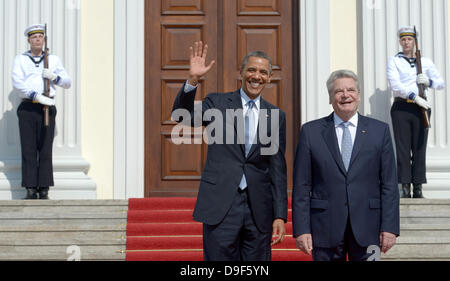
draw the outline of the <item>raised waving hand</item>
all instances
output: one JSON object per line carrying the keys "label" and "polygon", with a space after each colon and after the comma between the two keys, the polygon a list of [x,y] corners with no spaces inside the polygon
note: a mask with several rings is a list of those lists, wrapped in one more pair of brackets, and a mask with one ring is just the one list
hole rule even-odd
{"label": "raised waving hand", "polygon": [[206,58],[208,49],[208,45],[206,43],[203,47],[203,42],[194,42],[194,47],[190,47],[190,61],[189,80],[189,84],[196,86],[200,78],[210,71],[215,62],[213,59],[207,67],[206,65]]}

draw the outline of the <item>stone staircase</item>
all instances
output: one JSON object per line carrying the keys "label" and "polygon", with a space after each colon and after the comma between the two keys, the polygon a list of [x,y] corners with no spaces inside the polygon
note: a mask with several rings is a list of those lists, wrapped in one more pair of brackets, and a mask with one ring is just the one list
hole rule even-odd
{"label": "stone staircase", "polygon": [[112,200],[45,200],[20,201],[0,201],[0,260],[58,260],[62,261],[71,260],[93,261],[98,260],[125,260],[126,226],[126,221],[128,205],[128,201]]}
{"label": "stone staircase", "polygon": [[400,210],[400,219],[401,227],[400,236],[397,240],[397,243],[386,255],[382,254],[382,260],[387,261],[391,260],[414,261],[440,260],[441,261],[450,260],[450,199],[401,199]]}
{"label": "stone staircase", "polygon": [[[107,260],[125,260],[126,238],[126,222],[128,206],[128,200],[73,200],[19,201],[0,201],[0,260],[80,260],[84,261]],[[450,199],[401,199],[401,235],[398,239],[395,247],[386,254],[382,254],[382,260],[386,261],[425,260],[450,260]]]}

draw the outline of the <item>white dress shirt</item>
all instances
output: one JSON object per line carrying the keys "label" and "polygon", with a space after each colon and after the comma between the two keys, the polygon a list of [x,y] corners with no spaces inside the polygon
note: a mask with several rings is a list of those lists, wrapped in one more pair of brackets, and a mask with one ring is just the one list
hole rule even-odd
{"label": "white dress shirt", "polygon": [[[342,122],[344,122],[335,112],[334,114],[334,123],[340,152],[341,150],[341,146],[343,133],[343,129],[341,125]],[[352,140],[352,144],[354,145],[358,123],[358,113],[357,113],[347,122],[349,122],[349,126],[348,126],[351,136]]]}

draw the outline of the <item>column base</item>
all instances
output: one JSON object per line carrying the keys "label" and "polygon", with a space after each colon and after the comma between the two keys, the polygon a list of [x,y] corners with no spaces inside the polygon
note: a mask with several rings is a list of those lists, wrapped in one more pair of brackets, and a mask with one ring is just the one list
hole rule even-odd
{"label": "column base", "polygon": [[[89,163],[82,158],[74,157],[75,158],[54,159],[53,168],[54,166],[54,180],[55,186],[50,187],[49,194],[50,199],[57,200],[82,200],[97,199],[97,190],[96,183],[86,175],[89,168]],[[21,186],[21,164],[19,160],[12,160],[10,161],[0,161],[0,200],[22,200],[26,194],[26,189]]]}

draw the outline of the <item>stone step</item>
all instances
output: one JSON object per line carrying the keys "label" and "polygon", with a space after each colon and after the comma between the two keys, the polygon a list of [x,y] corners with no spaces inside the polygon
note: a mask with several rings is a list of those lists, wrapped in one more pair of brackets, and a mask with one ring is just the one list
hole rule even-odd
{"label": "stone step", "polygon": [[439,217],[401,217],[400,219],[400,223],[403,224],[450,224],[450,217],[445,218]]}
{"label": "stone step", "polygon": [[114,229],[120,227],[125,227],[127,222],[125,218],[119,218],[111,219],[107,218],[101,219],[89,219],[81,218],[79,219],[48,219],[44,220],[34,219],[7,220],[0,220],[0,229],[5,230],[11,230],[23,228],[27,229],[28,228],[41,227],[44,225],[50,229],[53,228],[67,227],[69,228],[74,227],[91,229],[92,228],[96,228],[100,230]]}
{"label": "stone step", "polygon": [[126,219],[127,216],[128,204],[126,200],[17,200],[15,201],[0,201],[0,224],[5,220],[8,224],[11,220],[50,219]]}
{"label": "stone step", "polygon": [[14,201],[0,201],[0,260],[56,260],[63,261],[68,259],[73,254],[70,250],[72,246],[80,250],[82,260],[125,260],[125,255],[123,251],[126,247],[126,223],[128,204],[128,200],[18,200]]}
{"label": "stone step", "polygon": [[401,215],[408,212],[423,212],[428,213],[437,211],[438,212],[450,212],[450,205],[401,205],[400,207],[400,211]]}
{"label": "stone step", "polygon": [[[402,225],[401,237],[398,237],[396,245],[386,254],[382,254],[382,260],[385,261],[443,261],[450,260],[450,236],[436,235],[432,235],[433,231],[439,230],[440,231],[448,231],[450,227],[449,225]],[[423,235],[419,235],[419,236],[407,234],[402,235],[404,231],[423,231]]]}
{"label": "stone step", "polygon": [[126,245],[126,231],[108,231],[110,232],[102,231],[78,232],[69,231],[59,232],[22,232],[0,232],[0,246],[43,246],[45,245],[49,246],[57,244],[60,245],[76,245],[80,246],[85,245]]}
{"label": "stone step", "polygon": [[20,201],[0,201],[0,225],[4,220],[8,224],[11,220],[50,219],[126,219],[128,207],[127,201],[103,200],[24,200]]}
{"label": "stone step", "polygon": [[400,227],[400,233],[401,237],[409,236],[422,237],[433,237],[446,236],[450,236],[450,224],[402,224]]}
{"label": "stone step", "polygon": [[415,217],[420,218],[434,217],[439,218],[450,218],[450,209],[449,211],[441,210],[433,210],[435,211],[427,210],[406,210],[400,212],[400,217],[403,218],[411,218]]}
{"label": "stone step", "polygon": [[103,212],[99,211],[97,212],[94,210],[90,211],[68,212],[57,213],[45,210],[47,211],[36,213],[18,212],[0,212],[0,223],[9,221],[14,220],[28,220],[32,219],[37,220],[74,219],[127,219],[127,213],[122,211],[114,212]]}
{"label": "stone step", "polygon": [[128,207],[128,200],[0,200],[0,206],[47,206],[51,207],[52,206],[123,206]]}
{"label": "stone step", "polygon": [[78,207],[82,208],[97,207],[110,207],[112,208],[117,207],[121,207],[121,209],[128,209],[128,202],[125,200],[13,200],[9,201],[0,201],[0,208],[27,208],[31,207],[42,208],[65,207]]}
{"label": "stone step", "polygon": [[438,223],[443,224],[448,224],[450,221],[450,199],[400,199],[400,217],[402,223],[413,224],[422,224],[429,223],[434,224]]}
{"label": "stone step", "polygon": [[[66,245],[59,245],[55,243],[55,245],[47,246],[0,246],[0,261],[5,261],[10,260],[19,261],[23,260],[30,261],[65,261],[74,255],[73,247]],[[79,250],[81,261],[121,261],[125,260],[124,246],[122,244],[118,245],[97,245],[79,246]]]}
{"label": "stone step", "polygon": [[12,214],[16,213],[25,214],[38,214],[42,213],[59,214],[82,213],[88,213],[92,212],[103,213],[124,213],[126,214],[128,210],[127,206],[63,206],[59,205],[57,206],[0,206],[0,213],[7,213]]}
{"label": "stone step", "polygon": [[[128,206],[128,200],[0,200],[0,206],[55,206],[59,205],[64,206],[106,206],[110,205],[115,206]],[[403,197],[400,201],[400,206],[415,205],[433,205],[450,206],[450,199],[405,199]]]}
{"label": "stone step", "polygon": [[[72,254],[67,252],[70,246],[77,246],[81,252],[81,260],[124,260],[126,244],[126,223],[128,204],[128,200],[17,200],[15,201],[0,201],[0,260],[67,260]],[[401,235],[398,239],[396,246],[387,253],[382,255],[382,260],[450,260],[450,200],[424,199],[401,199],[400,211],[401,215]]]}
{"label": "stone step", "polygon": [[437,260],[450,260],[450,237],[399,237],[396,245],[387,253],[382,255],[382,260]]}
{"label": "stone step", "polygon": [[[421,244],[419,243],[428,244],[440,244],[444,245],[448,244],[450,247],[450,237],[446,236],[442,237],[426,237],[410,236],[404,237],[406,236],[399,236],[397,240],[397,244]],[[448,254],[450,255],[450,251]]]}
{"label": "stone step", "polygon": [[66,231],[69,232],[108,231],[112,231],[119,232],[126,231],[126,220],[121,219],[121,220],[114,219],[112,220],[70,220],[60,221],[56,220],[36,221],[28,221],[24,220],[18,221],[11,221],[11,223],[7,225],[0,225],[0,232],[62,232]]}
{"label": "stone step", "polygon": [[450,199],[409,199],[401,198],[400,201],[400,205],[450,205]]}
{"label": "stone step", "polygon": [[450,225],[448,224],[400,224],[400,228],[403,230],[450,230]]}

